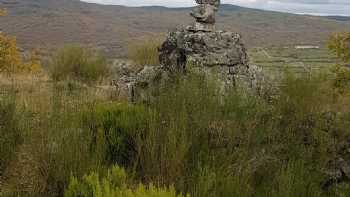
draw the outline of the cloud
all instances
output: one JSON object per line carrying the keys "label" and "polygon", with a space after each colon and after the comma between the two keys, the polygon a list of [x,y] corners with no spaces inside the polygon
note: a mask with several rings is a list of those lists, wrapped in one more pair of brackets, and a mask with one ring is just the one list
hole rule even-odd
{"label": "cloud", "polygon": [[[296,13],[300,13],[320,15],[345,15],[350,16],[350,0],[222,0],[222,3],[232,4],[246,7],[277,11]],[[106,4],[122,5],[131,6],[146,6],[155,5],[171,7],[186,7],[195,5],[194,0],[81,0],[88,2]]]}

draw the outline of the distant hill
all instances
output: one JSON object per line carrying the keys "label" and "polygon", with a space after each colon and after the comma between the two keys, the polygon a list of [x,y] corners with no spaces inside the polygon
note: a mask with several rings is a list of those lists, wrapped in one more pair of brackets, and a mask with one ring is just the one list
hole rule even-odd
{"label": "distant hill", "polygon": [[350,23],[350,16],[326,16],[326,18],[339,21],[349,21]]}
{"label": "distant hill", "polygon": [[[134,8],[121,6],[100,5],[81,2],[77,0],[0,0],[0,6],[8,9],[9,16],[0,18],[0,29],[6,33],[17,36],[18,42],[24,49],[36,47],[52,49],[67,43],[79,43],[99,48],[111,57],[124,56],[128,42],[148,36],[163,34],[169,30],[189,24],[192,20],[188,15],[190,8],[168,8],[155,6]],[[248,46],[270,46],[296,44],[303,44],[322,45],[332,31],[345,31],[350,29],[350,23],[322,17],[306,16],[244,8],[231,5],[222,5],[221,10],[218,15],[218,29],[222,29],[241,33]]]}

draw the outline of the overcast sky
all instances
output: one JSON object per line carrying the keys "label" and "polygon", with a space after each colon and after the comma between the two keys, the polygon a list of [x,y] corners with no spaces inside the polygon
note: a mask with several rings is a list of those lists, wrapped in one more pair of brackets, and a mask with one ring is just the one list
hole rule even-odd
{"label": "overcast sky", "polygon": [[[321,15],[345,15],[350,16],[350,0],[222,0],[223,3],[228,3],[247,7],[279,11],[297,13],[303,13]],[[193,6],[195,1],[193,0],[81,0],[83,1],[96,3],[109,4],[121,5],[132,6],[142,6],[157,5],[171,7],[182,7]]]}

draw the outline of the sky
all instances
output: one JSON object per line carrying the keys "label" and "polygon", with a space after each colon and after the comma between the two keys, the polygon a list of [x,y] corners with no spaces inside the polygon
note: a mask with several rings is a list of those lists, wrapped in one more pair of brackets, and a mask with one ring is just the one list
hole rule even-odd
{"label": "sky", "polygon": [[[350,16],[350,0],[220,0],[224,3],[237,5],[247,7],[254,8],[277,11],[288,12],[300,14],[327,15],[339,15]],[[195,5],[194,0],[81,0],[86,2],[97,3],[115,5],[138,6],[148,6],[155,5],[171,7],[186,7]]]}

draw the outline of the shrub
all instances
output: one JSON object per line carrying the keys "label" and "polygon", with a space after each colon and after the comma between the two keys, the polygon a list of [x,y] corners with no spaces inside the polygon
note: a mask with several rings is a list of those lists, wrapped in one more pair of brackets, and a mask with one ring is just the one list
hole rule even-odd
{"label": "shrub", "polygon": [[[328,48],[337,55],[340,60],[345,64],[350,63],[350,32],[345,32],[343,33],[337,33],[333,35],[330,39],[328,43]],[[348,89],[349,91],[350,81],[350,68],[348,67],[342,66],[341,64],[334,67],[333,71],[335,75],[334,84],[334,85],[337,90],[341,93],[347,92]]]}
{"label": "shrub", "polygon": [[[116,164],[124,166],[132,166],[133,162],[135,162],[137,153],[136,140],[147,127],[147,120],[145,107],[139,106],[130,106],[127,104],[98,104],[88,111],[83,112],[83,116],[82,123],[92,137],[91,142],[91,147],[93,151],[100,148],[98,146],[102,147],[105,157],[105,161],[109,164]],[[99,136],[100,140],[97,140]]]}
{"label": "shrub", "polygon": [[129,44],[128,49],[128,58],[136,63],[140,65],[159,65],[159,54],[158,49],[161,43],[162,42],[158,39],[152,38],[148,39],[143,40],[145,41],[140,41],[134,42]]}
{"label": "shrub", "polygon": [[158,188],[152,185],[146,187],[141,184],[134,188],[128,186],[127,176],[124,170],[117,166],[113,166],[108,172],[105,177],[101,177],[96,173],[92,173],[86,176],[80,181],[76,178],[72,177],[70,184],[68,188],[65,193],[65,197],[74,197],[78,196],[85,197],[182,197],[182,195],[177,195],[174,188],[172,187],[168,189],[166,188]]}
{"label": "shrub", "polygon": [[[219,91],[218,84],[201,76],[186,75],[180,78],[174,78],[171,84],[162,84],[156,91],[158,95],[147,103],[128,104],[124,103],[102,102],[75,89],[66,91],[59,87],[50,92],[48,107],[37,108],[45,111],[39,116],[31,112],[25,125],[32,131],[33,136],[42,135],[37,140],[32,142],[32,148],[42,152],[38,160],[49,189],[43,196],[92,196],[124,196],[175,195],[175,190],[195,197],[268,196],[339,196],[343,194],[338,185],[350,186],[347,182],[339,183],[328,191],[320,189],[325,177],[323,172],[339,154],[346,160],[349,135],[350,115],[349,100],[339,103],[339,98],[335,97],[331,79],[322,76],[302,78],[290,76],[286,77],[277,96],[268,100],[234,90],[230,90],[223,95]],[[112,167],[107,174],[105,169],[116,164],[123,167],[126,171],[118,167]],[[144,184],[139,186],[133,185],[136,181]],[[156,183],[158,187],[152,186],[148,183]],[[174,188],[165,189],[173,184]]]}
{"label": "shrub", "polygon": [[32,73],[39,73],[41,70],[41,60],[40,58],[37,50],[32,50],[34,51],[30,51],[29,57],[27,61],[26,61],[24,65],[25,67],[26,69],[27,67],[27,72]]}
{"label": "shrub", "polygon": [[9,74],[22,73],[35,73],[41,70],[41,64],[40,59],[36,51],[31,51],[30,54],[29,61],[23,61],[20,53],[17,47],[17,43],[15,38],[14,37],[6,36],[5,35],[0,33],[0,74],[1,72]]}
{"label": "shrub", "polygon": [[95,53],[91,50],[85,49],[80,46],[73,45],[71,46],[67,46],[57,52],[53,57],[50,63],[49,67],[51,75],[54,81],[59,81],[64,80],[71,79],[91,84],[96,82],[104,77],[108,74],[108,68],[107,63],[105,58],[97,53]]}
{"label": "shrub", "polygon": [[350,88],[350,68],[345,67],[338,65],[334,67],[333,72],[335,75],[335,77],[333,83],[334,87],[342,94],[348,92],[349,92]]}
{"label": "shrub", "polygon": [[346,62],[350,62],[350,32],[345,32],[343,33],[337,33],[332,36],[329,41],[328,44],[329,49],[335,53],[342,61]]}
{"label": "shrub", "polygon": [[0,72],[13,73],[19,72],[23,70],[23,64],[22,62],[20,53],[17,48],[16,40],[14,37],[10,37],[6,36],[5,35],[0,33]]}

